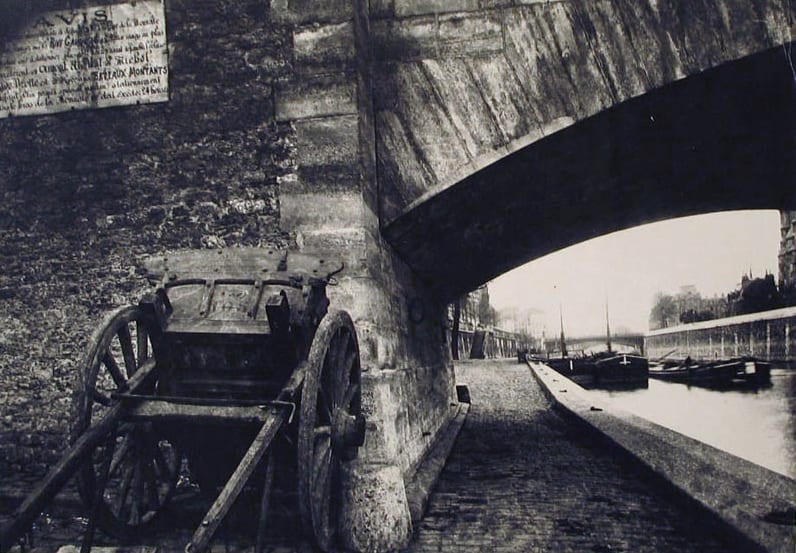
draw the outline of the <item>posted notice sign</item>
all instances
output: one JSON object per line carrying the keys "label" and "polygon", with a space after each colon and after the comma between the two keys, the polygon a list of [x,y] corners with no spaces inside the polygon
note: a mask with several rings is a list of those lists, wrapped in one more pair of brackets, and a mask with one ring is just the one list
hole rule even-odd
{"label": "posted notice sign", "polygon": [[63,11],[42,12],[25,20],[0,47],[0,117],[49,113],[71,110],[168,101],[168,63],[165,18],[162,0],[144,0]]}

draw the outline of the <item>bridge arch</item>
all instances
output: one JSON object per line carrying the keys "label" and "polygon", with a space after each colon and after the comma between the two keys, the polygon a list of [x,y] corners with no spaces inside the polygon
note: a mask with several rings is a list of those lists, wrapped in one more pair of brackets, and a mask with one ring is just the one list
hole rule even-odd
{"label": "bridge arch", "polygon": [[[593,349],[605,349],[607,338],[605,335],[592,335],[588,336],[583,336],[567,337],[566,340],[567,349],[571,351]],[[612,347],[619,350],[626,348],[634,349],[643,353],[644,345],[644,335],[637,333],[611,335],[611,341]],[[545,347],[546,351],[555,351],[560,348],[560,339],[545,339]]]}
{"label": "bridge arch", "polygon": [[[452,298],[536,257],[600,235],[663,219],[735,209],[787,209],[796,206],[796,191],[792,186],[796,131],[796,98],[789,40],[790,16],[773,3],[701,2],[704,18],[666,13],[658,2],[642,2],[640,8],[599,1],[590,6],[564,2],[504,10],[501,14],[459,14],[459,27],[471,29],[470,48],[485,47],[484,33],[499,32],[504,39],[500,51],[468,53],[475,58],[463,61],[461,51],[451,53],[437,43],[436,57],[407,48],[416,57],[399,61],[388,47],[397,31],[373,25],[382,58],[377,64],[376,117],[382,234],[409,266],[446,298]],[[438,16],[438,38],[453,20]],[[698,36],[715,16],[715,35]],[[492,17],[482,27],[472,20],[478,17]],[[555,52],[551,45],[553,29],[558,32]],[[635,9],[638,22],[628,20]],[[574,58],[584,66],[571,68]],[[643,39],[649,44],[633,50]]]}

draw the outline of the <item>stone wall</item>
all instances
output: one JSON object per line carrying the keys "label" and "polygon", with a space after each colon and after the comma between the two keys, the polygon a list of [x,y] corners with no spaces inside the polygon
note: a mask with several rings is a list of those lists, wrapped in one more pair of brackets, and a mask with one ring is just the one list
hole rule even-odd
{"label": "stone wall", "polygon": [[[371,92],[368,2],[343,0],[325,3],[200,1],[165,0],[169,55],[169,102],[0,120],[0,251],[5,268],[0,285],[0,470],[43,472],[66,442],[71,383],[92,328],[106,309],[136,301],[148,286],[138,269],[144,256],[176,248],[212,248],[239,245],[287,246],[305,252],[337,252],[347,267],[329,293],[333,306],[347,309],[353,316],[360,339],[363,371],[363,407],[368,417],[366,444],[359,457],[357,479],[375,475],[374,486],[355,489],[383,493],[381,475],[388,475],[395,495],[385,498],[384,508],[404,502],[403,480],[410,477],[455,409],[454,378],[445,331],[445,304],[416,276],[381,237]],[[392,541],[397,547],[409,539],[409,510],[394,513],[401,528]],[[372,497],[363,503],[366,516],[379,512]],[[351,539],[372,539],[372,534],[354,531]],[[47,9],[70,7],[65,3],[47,3]]]}
{"label": "stone wall", "polygon": [[[491,359],[516,357],[521,349],[527,350],[530,347],[523,336],[495,328],[476,331],[469,329],[460,330],[458,340],[458,358],[462,360],[471,358],[475,332],[480,332],[484,334],[483,349],[484,358]],[[447,339],[451,341],[451,333],[449,330]]]}
{"label": "stone wall", "polygon": [[672,359],[682,359],[689,355],[694,359],[724,359],[748,355],[772,361],[793,361],[796,354],[796,308],[791,307],[781,309],[683,325],[651,332],[645,336],[645,349],[648,357],[654,359],[665,355]]}
{"label": "stone wall", "polygon": [[[41,473],[65,443],[72,380],[92,329],[106,309],[136,301],[147,285],[137,270],[144,255],[180,247],[205,248],[229,245],[286,245],[287,237],[279,228],[279,208],[276,179],[291,167],[294,129],[274,120],[273,86],[291,70],[286,30],[272,21],[264,2],[249,0],[165,1],[169,48],[170,98],[166,103],[90,110],[0,120],[0,350],[0,474],[11,470]],[[71,8],[78,3],[62,1],[5,4],[0,13],[5,28],[25,10]]]}

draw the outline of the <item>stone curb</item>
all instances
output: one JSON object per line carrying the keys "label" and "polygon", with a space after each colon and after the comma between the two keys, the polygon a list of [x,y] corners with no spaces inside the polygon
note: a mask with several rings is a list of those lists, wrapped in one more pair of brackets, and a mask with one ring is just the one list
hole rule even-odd
{"label": "stone curb", "polygon": [[796,526],[766,521],[780,515],[785,519],[792,513],[796,502],[796,480],[772,471],[605,403],[592,401],[584,389],[547,366],[539,363],[528,363],[532,374],[560,413],[598,435],[608,444],[616,448],[641,466],[678,497],[701,511],[707,522],[720,529],[729,542],[744,550],[774,553],[793,553],[796,549]]}
{"label": "stone curb", "polygon": [[432,491],[446,463],[460,431],[463,426],[470,408],[469,403],[458,403],[457,411],[435,442],[413,476],[411,480],[406,483],[406,494],[412,522],[414,526],[419,523],[425,511]]}

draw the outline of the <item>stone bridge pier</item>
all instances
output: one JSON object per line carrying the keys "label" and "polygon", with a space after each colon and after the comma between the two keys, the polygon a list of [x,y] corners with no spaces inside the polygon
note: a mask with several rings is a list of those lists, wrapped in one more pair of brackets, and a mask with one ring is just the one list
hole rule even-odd
{"label": "stone bridge pier", "polygon": [[350,487],[346,497],[343,539],[355,551],[380,551],[402,548],[411,538],[411,523],[404,482],[411,478],[431,444],[455,413],[457,405],[452,364],[446,340],[446,303],[434,294],[396,254],[381,236],[378,185],[376,174],[376,142],[371,82],[368,0],[340,0],[317,2],[272,1],[272,18],[292,26],[293,76],[275,90],[275,116],[279,122],[289,122],[295,130],[293,170],[278,181],[282,223],[301,252],[331,252],[342,256],[346,266],[337,286],[328,289],[333,304],[351,312],[359,335],[363,385],[363,408],[369,421],[365,444],[349,471]]}

